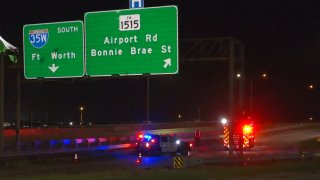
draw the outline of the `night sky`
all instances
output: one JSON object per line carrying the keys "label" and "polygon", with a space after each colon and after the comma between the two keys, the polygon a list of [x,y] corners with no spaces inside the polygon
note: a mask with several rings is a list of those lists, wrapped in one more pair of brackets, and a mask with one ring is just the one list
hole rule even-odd
{"label": "night sky", "polygon": [[[174,0],[145,0],[145,7],[169,5],[177,5],[179,13],[179,40],[198,38],[233,37],[243,42],[245,47],[245,69],[246,83],[245,92],[246,106],[248,111],[250,99],[250,82],[252,82],[253,108],[255,117],[262,121],[298,121],[307,120],[311,116],[315,121],[320,119],[319,77],[320,57],[320,2],[304,0],[243,0],[239,1],[231,0],[210,1]],[[85,106],[84,116],[85,122],[104,123],[114,123],[141,122],[146,120],[146,110],[147,78],[142,76],[137,77],[113,78],[67,79],[56,81],[31,81],[23,78],[22,89],[22,120],[45,121],[50,124],[73,121],[78,122],[80,118],[80,106]],[[200,119],[206,121],[217,120],[228,112],[228,82],[228,67],[226,62],[185,62],[181,60],[178,75],[163,75],[150,77],[150,120],[154,122],[169,122]],[[7,6],[1,4],[0,17],[0,35],[9,42],[22,50],[23,25],[28,24],[81,20],[86,12],[127,9],[129,4],[128,0],[103,1],[99,0],[81,1],[63,1],[59,0],[49,1],[9,1]],[[15,117],[16,89],[16,69],[8,68],[13,64],[7,63],[6,76],[6,121],[14,121]],[[261,79],[261,73],[267,73],[267,79]],[[308,84],[313,84],[315,89],[308,89]],[[177,118],[180,113],[182,118]]]}

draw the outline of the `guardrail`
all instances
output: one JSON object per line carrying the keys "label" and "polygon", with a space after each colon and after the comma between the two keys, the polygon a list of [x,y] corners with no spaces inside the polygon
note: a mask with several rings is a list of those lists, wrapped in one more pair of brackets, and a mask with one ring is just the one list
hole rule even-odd
{"label": "guardrail", "polygon": [[[205,123],[184,123],[140,124],[118,124],[102,126],[88,126],[80,127],[58,128],[57,127],[51,128],[37,128],[21,129],[20,153],[45,152],[55,151],[56,152],[72,151],[80,149],[88,150],[97,149],[108,146],[109,147],[117,147],[113,145],[126,144],[134,144],[138,133],[147,133],[145,132],[160,134],[174,134],[183,139],[192,139],[194,131],[199,128],[202,133],[202,137],[212,137],[223,133],[222,126],[217,122],[207,122]],[[15,130],[11,129],[5,129],[5,154],[16,153],[15,134]],[[280,127],[275,127],[270,130],[263,131],[265,132],[272,131],[281,131]],[[298,125],[296,124],[288,126],[291,127],[295,127]]]}
{"label": "guardrail", "polygon": [[[215,124],[211,123],[193,123],[173,124],[169,124],[139,124],[131,125],[127,124],[123,125],[93,126],[73,128],[43,128],[21,129],[21,135],[20,150],[19,154],[50,153],[58,153],[72,151],[97,150],[105,148],[116,147],[128,148],[133,146],[139,133],[173,134],[178,135],[176,137],[188,139],[193,138],[193,134],[196,129],[200,129],[204,135],[213,135],[220,132],[216,128]],[[15,134],[13,137],[11,130],[7,130],[5,136],[5,148],[4,155],[12,154],[16,154],[15,139]],[[123,144],[132,144],[129,146],[123,146]]]}

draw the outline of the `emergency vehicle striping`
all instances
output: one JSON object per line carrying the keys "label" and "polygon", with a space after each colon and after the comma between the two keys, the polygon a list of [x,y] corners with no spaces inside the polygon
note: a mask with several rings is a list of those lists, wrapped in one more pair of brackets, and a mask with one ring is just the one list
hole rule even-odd
{"label": "emergency vehicle striping", "polygon": [[243,147],[249,147],[250,145],[250,144],[248,136],[243,136],[243,144],[244,142]]}
{"label": "emergency vehicle striping", "polygon": [[183,158],[182,157],[174,157],[174,168],[183,168],[183,163],[184,165]]}
{"label": "emergency vehicle striping", "polygon": [[229,144],[229,130],[227,126],[224,126],[224,146],[228,146]]}

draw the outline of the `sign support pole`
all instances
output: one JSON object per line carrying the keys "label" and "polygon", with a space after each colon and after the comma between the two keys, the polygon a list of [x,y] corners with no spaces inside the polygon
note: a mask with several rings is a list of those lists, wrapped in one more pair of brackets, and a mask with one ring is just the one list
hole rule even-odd
{"label": "sign support pole", "polygon": [[233,149],[234,143],[233,139],[234,129],[234,92],[234,42],[232,38],[230,40],[230,46],[229,65],[229,117],[230,121],[229,128],[230,129],[229,134],[230,134],[229,139],[230,146],[229,150],[229,154],[233,155]]}
{"label": "sign support pole", "polygon": [[149,85],[150,81],[150,77],[151,76],[147,75],[147,121],[149,124],[150,120],[150,103],[149,105],[150,99],[150,85],[149,87],[150,83]]}
{"label": "sign support pole", "polygon": [[0,55],[0,158],[3,154],[4,146],[4,136],[3,132],[4,126],[4,105],[5,101],[4,92],[4,68],[4,53],[3,53],[1,54]]}
{"label": "sign support pole", "polygon": [[20,120],[21,108],[21,90],[20,75],[20,71],[18,68],[17,77],[17,110],[16,119],[17,117],[16,122],[16,151],[19,152],[20,152],[20,122],[21,118]]}

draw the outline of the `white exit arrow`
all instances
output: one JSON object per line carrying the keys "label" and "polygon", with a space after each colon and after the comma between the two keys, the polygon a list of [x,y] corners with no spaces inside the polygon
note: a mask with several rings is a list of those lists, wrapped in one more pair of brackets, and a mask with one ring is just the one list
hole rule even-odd
{"label": "white exit arrow", "polygon": [[60,67],[55,65],[55,64],[51,64],[53,65],[47,67],[54,73],[56,72],[56,70]]}
{"label": "white exit arrow", "polygon": [[166,59],[164,61],[165,63],[163,67],[166,68],[169,66],[171,66],[171,58]]}

